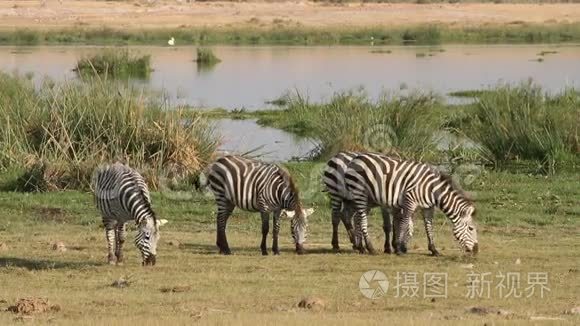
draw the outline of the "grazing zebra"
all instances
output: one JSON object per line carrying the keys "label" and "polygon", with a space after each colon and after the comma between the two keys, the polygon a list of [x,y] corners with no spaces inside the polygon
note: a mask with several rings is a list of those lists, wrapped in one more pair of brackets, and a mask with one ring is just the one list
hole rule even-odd
{"label": "grazing zebra", "polygon": [[167,222],[167,220],[158,220],[152,209],[148,188],[143,178],[139,173],[127,166],[120,163],[117,163],[96,169],[93,178],[93,187],[96,206],[100,211],[105,228],[108,247],[108,263],[113,264],[121,264],[123,260],[122,248],[126,238],[126,223],[130,220],[134,220],[137,226],[137,234],[134,242],[141,253],[143,265],[155,265],[157,244],[159,239],[159,227]]}
{"label": "grazing zebra", "polygon": [[[398,159],[378,154],[368,153],[358,155],[349,163],[345,174],[346,184],[353,203],[355,214],[355,245],[361,253],[364,252],[363,239],[367,249],[370,253],[374,253],[374,249],[367,231],[367,211],[369,206],[376,205],[384,207],[401,208],[400,225],[395,249],[398,254],[405,253],[410,219],[416,209],[431,210],[426,216],[426,220],[432,221],[432,208],[437,207],[441,209],[453,223],[453,232],[463,249],[469,252],[477,253],[478,249],[477,233],[473,217],[475,213],[475,207],[458,186],[446,175],[426,164]],[[429,249],[436,252],[433,241],[432,227],[432,223],[426,224],[429,241]]]}
{"label": "grazing zebra", "polygon": [[[328,161],[323,173],[323,181],[330,198],[332,211],[332,223],[333,229],[331,245],[335,251],[340,251],[338,236],[338,227],[341,221],[343,222],[352,244],[354,244],[354,234],[352,224],[352,217],[353,213],[351,200],[346,187],[344,176],[347,166],[353,158],[363,153],[358,152],[344,151],[338,153]],[[399,217],[398,210],[393,209],[393,214],[395,229],[393,230],[393,226],[388,209],[383,207],[381,210],[383,219],[383,229],[385,234],[384,253],[392,253],[392,248],[396,248],[396,232],[393,231],[398,230],[397,218]],[[413,226],[411,224],[408,230],[412,237]],[[393,232],[392,241],[390,241],[391,229]],[[413,223],[412,218],[408,222]]]}
{"label": "grazing zebra", "polygon": [[260,247],[263,255],[267,255],[266,239],[269,231],[269,215],[273,211],[273,239],[272,250],[275,255],[279,254],[278,239],[280,224],[279,219],[283,213],[291,218],[291,231],[296,247],[296,252],[301,255],[304,251],[303,246],[306,234],[307,218],[314,210],[304,210],[300,200],[298,190],[292,178],[287,171],[278,166],[238,156],[225,156],[217,160],[206,169],[205,174],[210,189],[214,194],[217,206],[217,245],[221,254],[227,255],[231,253],[227,240],[225,231],[227,222],[235,206],[248,211],[260,212],[262,220],[262,241]]}

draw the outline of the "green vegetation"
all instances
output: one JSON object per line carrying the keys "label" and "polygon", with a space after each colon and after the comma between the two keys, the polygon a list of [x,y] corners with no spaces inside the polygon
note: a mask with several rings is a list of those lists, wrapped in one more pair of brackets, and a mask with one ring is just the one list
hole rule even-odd
{"label": "green vegetation", "polygon": [[[447,164],[467,160],[496,167],[534,172],[552,173],[559,169],[576,170],[580,165],[580,93],[571,89],[555,95],[547,94],[540,88],[532,84],[524,84],[516,86],[498,86],[491,89],[454,92],[448,95],[473,98],[475,103],[462,105],[444,105],[436,96],[411,92],[410,95],[384,96],[377,101],[370,100],[363,92],[338,93],[325,103],[312,103],[299,94],[284,96],[282,110],[228,112],[216,109],[203,114],[213,118],[257,119],[258,124],[280,129],[317,140],[320,147],[317,155],[324,157],[344,149],[389,152],[412,158]],[[472,140],[476,146],[472,148],[459,148],[451,141],[448,151],[436,146],[446,134]]]}
{"label": "green vegetation", "polygon": [[392,50],[388,49],[373,49],[375,50],[371,50],[370,53],[381,54],[388,54],[392,53]]}
{"label": "green vegetation", "polygon": [[145,79],[149,77],[151,71],[150,60],[150,55],[144,55],[142,56],[131,53],[128,49],[120,49],[108,49],[94,55],[80,59],[75,70],[80,74],[84,76],[92,76],[95,74],[109,76],[113,78],[126,77],[138,78]]}
{"label": "green vegetation", "polygon": [[516,87],[505,86],[481,93],[478,97],[478,101],[470,115],[471,119],[462,128],[463,133],[482,146],[482,155],[495,164],[503,164],[507,162],[531,161],[552,170],[556,165],[577,161],[580,155],[580,94],[573,90],[568,90],[556,95],[546,95],[540,87],[529,84]]}
{"label": "green vegetation", "polygon": [[21,29],[0,31],[0,44],[17,44],[26,45],[49,44],[165,44],[170,37],[174,37],[178,44],[283,44],[291,45],[342,44],[368,44],[372,41],[376,45],[467,43],[543,43],[580,42],[580,23],[531,24],[516,22],[507,25],[467,26],[461,27],[437,25],[398,27],[332,28],[318,28],[299,26],[289,26],[276,24],[269,27],[244,26],[233,28],[184,28],[162,29],[124,30],[107,28],[95,29],[85,29],[81,28],[54,30],[37,30]]}
{"label": "green vegetation", "polygon": [[[169,192],[153,193],[153,206],[159,216],[171,221],[161,229],[157,265],[151,268],[141,268],[137,250],[130,240],[136,232],[130,226],[125,249],[126,264],[122,266],[109,266],[106,262],[106,241],[99,217],[89,193],[73,191],[32,194],[0,192],[0,205],[3,217],[0,226],[0,283],[2,290],[0,305],[0,325],[17,324],[19,320],[66,325],[103,323],[114,325],[145,323],[187,324],[197,321],[202,324],[285,324],[306,323],[320,325],[354,324],[383,325],[385,320],[404,324],[411,320],[417,325],[447,325],[452,320],[460,320],[461,325],[481,325],[485,323],[530,323],[530,319],[539,316],[562,319],[571,324],[579,324],[580,316],[563,314],[576,305],[577,290],[580,286],[577,262],[580,229],[577,175],[534,176],[493,172],[481,174],[467,189],[473,192],[477,199],[480,252],[475,259],[461,255],[452,236],[450,222],[438,212],[434,220],[435,238],[443,257],[429,257],[421,220],[416,216],[415,234],[407,256],[383,255],[372,256],[355,254],[350,247],[344,228],[340,228],[342,254],[332,254],[330,245],[331,229],[329,205],[324,193],[320,193],[319,163],[295,163],[287,165],[303,192],[305,205],[317,208],[310,221],[305,256],[294,255],[288,220],[282,220],[280,236],[281,256],[262,257],[259,249],[261,221],[258,214],[236,210],[228,225],[228,236],[234,255],[218,256],[215,244],[215,207],[212,197],[190,194],[189,200],[175,201]],[[388,276],[390,286],[386,296],[372,301],[362,296],[358,287],[360,276],[368,270],[380,270]],[[44,297],[61,310],[21,317],[4,309],[24,297]],[[425,272],[447,273],[448,297],[432,299],[423,297],[423,276]],[[397,272],[418,272],[419,293],[417,298],[395,297]],[[467,299],[468,275],[473,273],[490,273],[491,287],[490,297]],[[521,273],[519,289],[524,296],[501,298],[495,288],[500,282],[495,277],[499,273]],[[547,272],[549,290],[541,299],[538,293],[527,299],[527,272]],[[369,231],[375,242],[380,244],[383,238],[379,211],[375,209],[369,219]],[[319,297],[325,304],[320,311],[296,307],[305,296]],[[482,315],[466,312],[472,306],[498,308],[509,311],[508,315]],[[68,251],[60,252],[51,249],[55,241],[63,241]],[[128,287],[114,288],[111,283],[121,278],[127,279]]]}
{"label": "green vegetation", "polygon": [[557,54],[558,52],[559,51],[546,50],[544,51],[540,51],[542,52],[538,53],[538,56],[544,56],[553,54]]}
{"label": "green vegetation", "polygon": [[205,48],[197,48],[197,56],[195,61],[196,61],[198,65],[208,66],[212,66],[222,61],[215,55],[211,49]]}
{"label": "green vegetation", "polygon": [[162,170],[168,177],[185,177],[198,171],[211,157],[218,143],[212,125],[195,113],[188,114],[188,122],[184,123],[184,111],[179,109],[168,111],[165,103],[158,103],[138,90],[110,80],[96,78],[85,81],[60,84],[46,82],[36,91],[31,81],[1,73],[0,78],[0,169],[21,176],[8,188],[24,190],[42,190],[76,188],[86,188],[95,167],[102,163],[120,160],[142,169],[154,189],[159,182],[156,178]]}

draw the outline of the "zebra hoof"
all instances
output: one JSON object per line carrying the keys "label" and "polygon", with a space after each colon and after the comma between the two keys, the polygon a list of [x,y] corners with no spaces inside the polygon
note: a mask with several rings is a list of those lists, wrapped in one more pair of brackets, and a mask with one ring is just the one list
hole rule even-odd
{"label": "zebra hoof", "polygon": [[441,256],[441,254],[436,250],[432,250],[431,252],[431,256],[436,257]]}
{"label": "zebra hoof", "polygon": [[273,254],[276,255],[280,255],[280,251],[278,250],[273,250]]}
{"label": "zebra hoof", "polygon": [[332,249],[334,253],[341,253],[340,247],[337,246],[333,246],[333,249]]}
{"label": "zebra hoof", "polygon": [[231,255],[231,253],[230,249],[223,249],[225,250],[220,250],[220,254],[225,255]]}
{"label": "zebra hoof", "polygon": [[389,246],[388,248],[385,248],[384,251],[385,254],[392,254],[392,250]]}
{"label": "zebra hoof", "polygon": [[268,252],[266,251],[262,251],[262,255],[264,256],[268,256]]}

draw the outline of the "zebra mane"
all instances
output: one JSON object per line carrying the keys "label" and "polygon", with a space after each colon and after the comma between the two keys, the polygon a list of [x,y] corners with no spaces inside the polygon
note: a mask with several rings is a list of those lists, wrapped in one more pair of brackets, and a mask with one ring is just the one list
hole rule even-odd
{"label": "zebra mane", "polygon": [[294,180],[287,169],[279,165],[277,165],[278,169],[278,172],[282,177],[288,184],[291,190],[295,193],[297,200],[298,209],[302,209],[302,204],[300,198],[300,194],[299,190],[296,185]]}
{"label": "zebra mane", "polygon": [[474,201],[471,195],[463,189],[459,183],[453,178],[453,176],[447,173],[440,171],[439,170],[439,175],[441,179],[449,184],[454,191],[455,191],[466,200],[471,203],[475,202]]}

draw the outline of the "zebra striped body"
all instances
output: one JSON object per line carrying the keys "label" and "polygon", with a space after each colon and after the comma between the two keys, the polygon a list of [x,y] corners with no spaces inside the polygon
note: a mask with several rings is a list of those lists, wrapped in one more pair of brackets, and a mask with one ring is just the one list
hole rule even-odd
{"label": "zebra striped body", "polygon": [[131,220],[135,221],[138,231],[135,240],[135,244],[140,251],[143,259],[143,265],[154,265],[156,261],[156,249],[159,236],[158,228],[161,222],[157,220],[152,208],[148,188],[143,178],[139,173],[127,166],[120,163],[116,163],[95,170],[93,180],[93,187],[95,202],[102,216],[103,223],[105,227],[108,247],[108,260],[111,264],[123,262],[122,247],[126,238],[126,223]]}
{"label": "zebra striped body", "polygon": [[[363,153],[357,152],[344,151],[338,153],[328,161],[323,173],[323,181],[329,196],[331,202],[333,231],[331,243],[335,251],[340,251],[338,236],[338,226],[342,220],[351,241],[354,245],[354,234],[352,224],[352,216],[354,212],[352,209],[352,201],[346,187],[345,173],[348,165],[354,158]],[[395,244],[396,236],[395,232],[398,228],[397,219],[399,215],[397,209],[393,209],[393,217],[396,221],[392,221],[388,209],[382,206],[383,228],[385,236],[384,253],[392,253],[392,248],[396,248]],[[412,224],[408,229],[411,236],[413,229]],[[393,231],[393,235],[391,239],[391,231]],[[393,230],[393,223],[394,222],[395,227]],[[413,223],[411,218],[410,223]]]}
{"label": "zebra striped body", "polygon": [[280,226],[279,222],[280,216],[285,209],[295,213],[291,221],[292,235],[296,245],[296,250],[299,254],[303,253],[303,245],[305,238],[307,214],[302,207],[297,189],[289,173],[276,165],[249,159],[239,156],[225,156],[217,160],[208,167],[206,171],[207,182],[210,189],[214,194],[217,207],[217,244],[222,254],[231,254],[225,232],[227,221],[235,207],[254,212],[260,212],[262,220],[262,235],[261,250],[263,255],[267,255],[266,238],[269,231],[269,215],[273,212],[273,242],[272,249],[274,254],[279,254],[278,237]]}
{"label": "zebra striped body", "polygon": [[379,154],[367,153],[356,156],[349,164],[345,173],[346,185],[353,203],[355,214],[355,246],[364,253],[363,238],[369,253],[374,251],[367,229],[367,210],[374,205],[385,207],[401,208],[400,229],[397,235],[397,252],[406,253],[407,234],[411,217],[417,208],[428,210],[438,206],[453,223],[453,233],[464,249],[470,252],[478,251],[477,234],[472,217],[476,211],[473,204],[453,182],[450,178],[427,164],[401,160]]}

